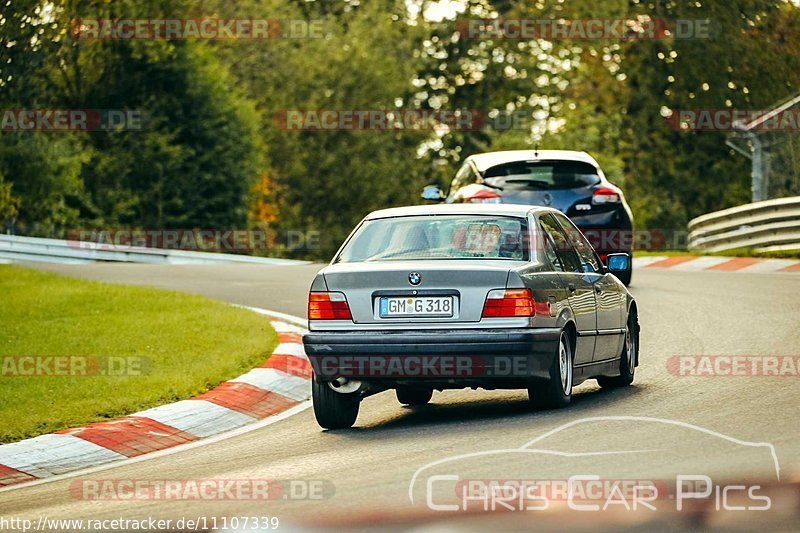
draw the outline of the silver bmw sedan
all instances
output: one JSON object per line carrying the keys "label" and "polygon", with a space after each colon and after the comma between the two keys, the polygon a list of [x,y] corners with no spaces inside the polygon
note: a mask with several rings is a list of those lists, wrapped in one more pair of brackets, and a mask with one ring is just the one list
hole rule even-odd
{"label": "silver bmw sedan", "polygon": [[628,271],[631,259],[628,254],[611,254],[604,265],[585,237],[565,215],[552,208],[504,204],[466,204],[396,208],[372,212],[358,224],[329,264],[315,276],[308,298],[308,332],[302,339],[313,368],[313,405],[317,422],[325,429],[348,428],[355,423],[362,398],[393,388],[401,404],[422,405],[430,401],[435,390],[470,387],[489,389],[527,389],[531,403],[537,408],[557,408],[569,405],[573,387],[588,379],[596,379],[602,388],[630,385],[638,362],[639,327],[635,300],[615,274]]}

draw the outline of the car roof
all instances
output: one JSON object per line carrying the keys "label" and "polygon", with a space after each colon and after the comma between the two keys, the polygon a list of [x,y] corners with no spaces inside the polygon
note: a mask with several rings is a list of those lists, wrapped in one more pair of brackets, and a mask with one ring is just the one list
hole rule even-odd
{"label": "car roof", "polygon": [[401,207],[384,209],[373,212],[366,216],[366,220],[386,218],[421,215],[441,215],[462,214],[493,215],[525,217],[529,212],[554,212],[555,210],[549,207],[512,204],[467,204],[436,204]]}
{"label": "car roof", "polygon": [[474,163],[477,168],[481,173],[488,169],[497,165],[518,161],[540,160],[545,161],[550,160],[575,161],[587,163],[599,169],[599,165],[595,159],[587,153],[582,151],[558,150],[511,150],[509,151],[501,151],[476,154],[469,156],[466,160]]}

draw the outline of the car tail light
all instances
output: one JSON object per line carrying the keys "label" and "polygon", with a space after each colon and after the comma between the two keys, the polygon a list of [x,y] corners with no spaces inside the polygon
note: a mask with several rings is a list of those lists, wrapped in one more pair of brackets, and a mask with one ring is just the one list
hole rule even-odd
{"label": "car tail light", "polygon": [[497,289],[489,292],[486,298],[481,318],[502,317],[530,317],[535,315],[534,302],[531,289]]}
{"label": "car tail light", "polygon": [[621,191],[615,188],[607,187],[603,187],[594,191],[592,202],[594,204],[608,204],[621,203],[622,195]]}
{"label": "car tail light", "polygon": [[465,201],[471,203],[501,203],[501,196],[497,193],[493,191],[489,190],[479,190],[474,193],[466,197],[465,196]]}
{"label": "car tail light", "polygon": [[309,292],[308,315],[309,320],[352,320],[347,300],[344,294],[340,292]]}

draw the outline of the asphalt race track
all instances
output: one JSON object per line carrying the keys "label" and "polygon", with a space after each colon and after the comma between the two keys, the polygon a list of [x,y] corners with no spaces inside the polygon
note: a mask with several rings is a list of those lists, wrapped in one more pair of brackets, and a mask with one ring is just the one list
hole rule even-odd
{"label": "asphalt race track", "polygon": [[[93,479],[238,479],[323,480],[332,482],[336,493],[317,500],[280,498],[275,501],[83,501],[70,495],[70,486],[77,478],[63,479],[0,493],[0,515],[55,518],[180,517],[239,515],[277,515],[283,522],[321,524],[331,521],[395,516],[426,511],[424,483],[413,486],[415,502],[409,500],[409,485],[416,471],[434,461],[465,453],[516,448],[567,423],[591,417],[647,417],[689,424],[741,441],[773,444],[784,483],[800,476],[800,428],[797,398],[800,391],[799,377],[684,377],[668,371],[670,357],[678,355],[798,355],[800,351],[800,276],[706,272],[686,272],[639,269],[631,289],[640,304],[641,360],[633,387],[603,392],[592,381],[579,387],[572,406],[561,411],[535,412],[528,409],[525,391],[437,391],[430,406],[404,409],[390,391],[365,399],[354,430],[322,432],[308,409],[271,425],[238,436],[86,475]],[[667,422],[621,419],[588,421],[547,437],[547,448],[572,451],[638,450],[623,457],[575,459],[572,466],[605,463],[598,472],[602,477],[667,479],[676,474],[703,474],[715,480],[776,480],[776,469],[762,451]],[[308,284],[319,266],[170,266],[100,264],[85,266],[37,265],[40,269],[104,281],[165,287],[239,304],[256,306],[304,317]],[[565,469],[565,461],[536,458],[537,475],[556,480],[576,473]],[[508,454],[483,455],[476,475],[507,472]]]}

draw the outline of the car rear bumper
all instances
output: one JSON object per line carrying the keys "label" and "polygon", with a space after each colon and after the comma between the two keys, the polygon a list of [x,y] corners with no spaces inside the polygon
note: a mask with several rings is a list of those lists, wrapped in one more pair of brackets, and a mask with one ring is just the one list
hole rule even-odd
{"label": "car rear bumper", "polygon": [[329,380],[339,377],[379,381],[422,380],[443,380],[455,383],[462,382],[466,385],[500,381],[525,381],[534,378],[547,378],[561,331],[556,328],[525,329],[493,329],[401,331],[335,332],[311,332],[302,337],[306,352],[318,379]]}

